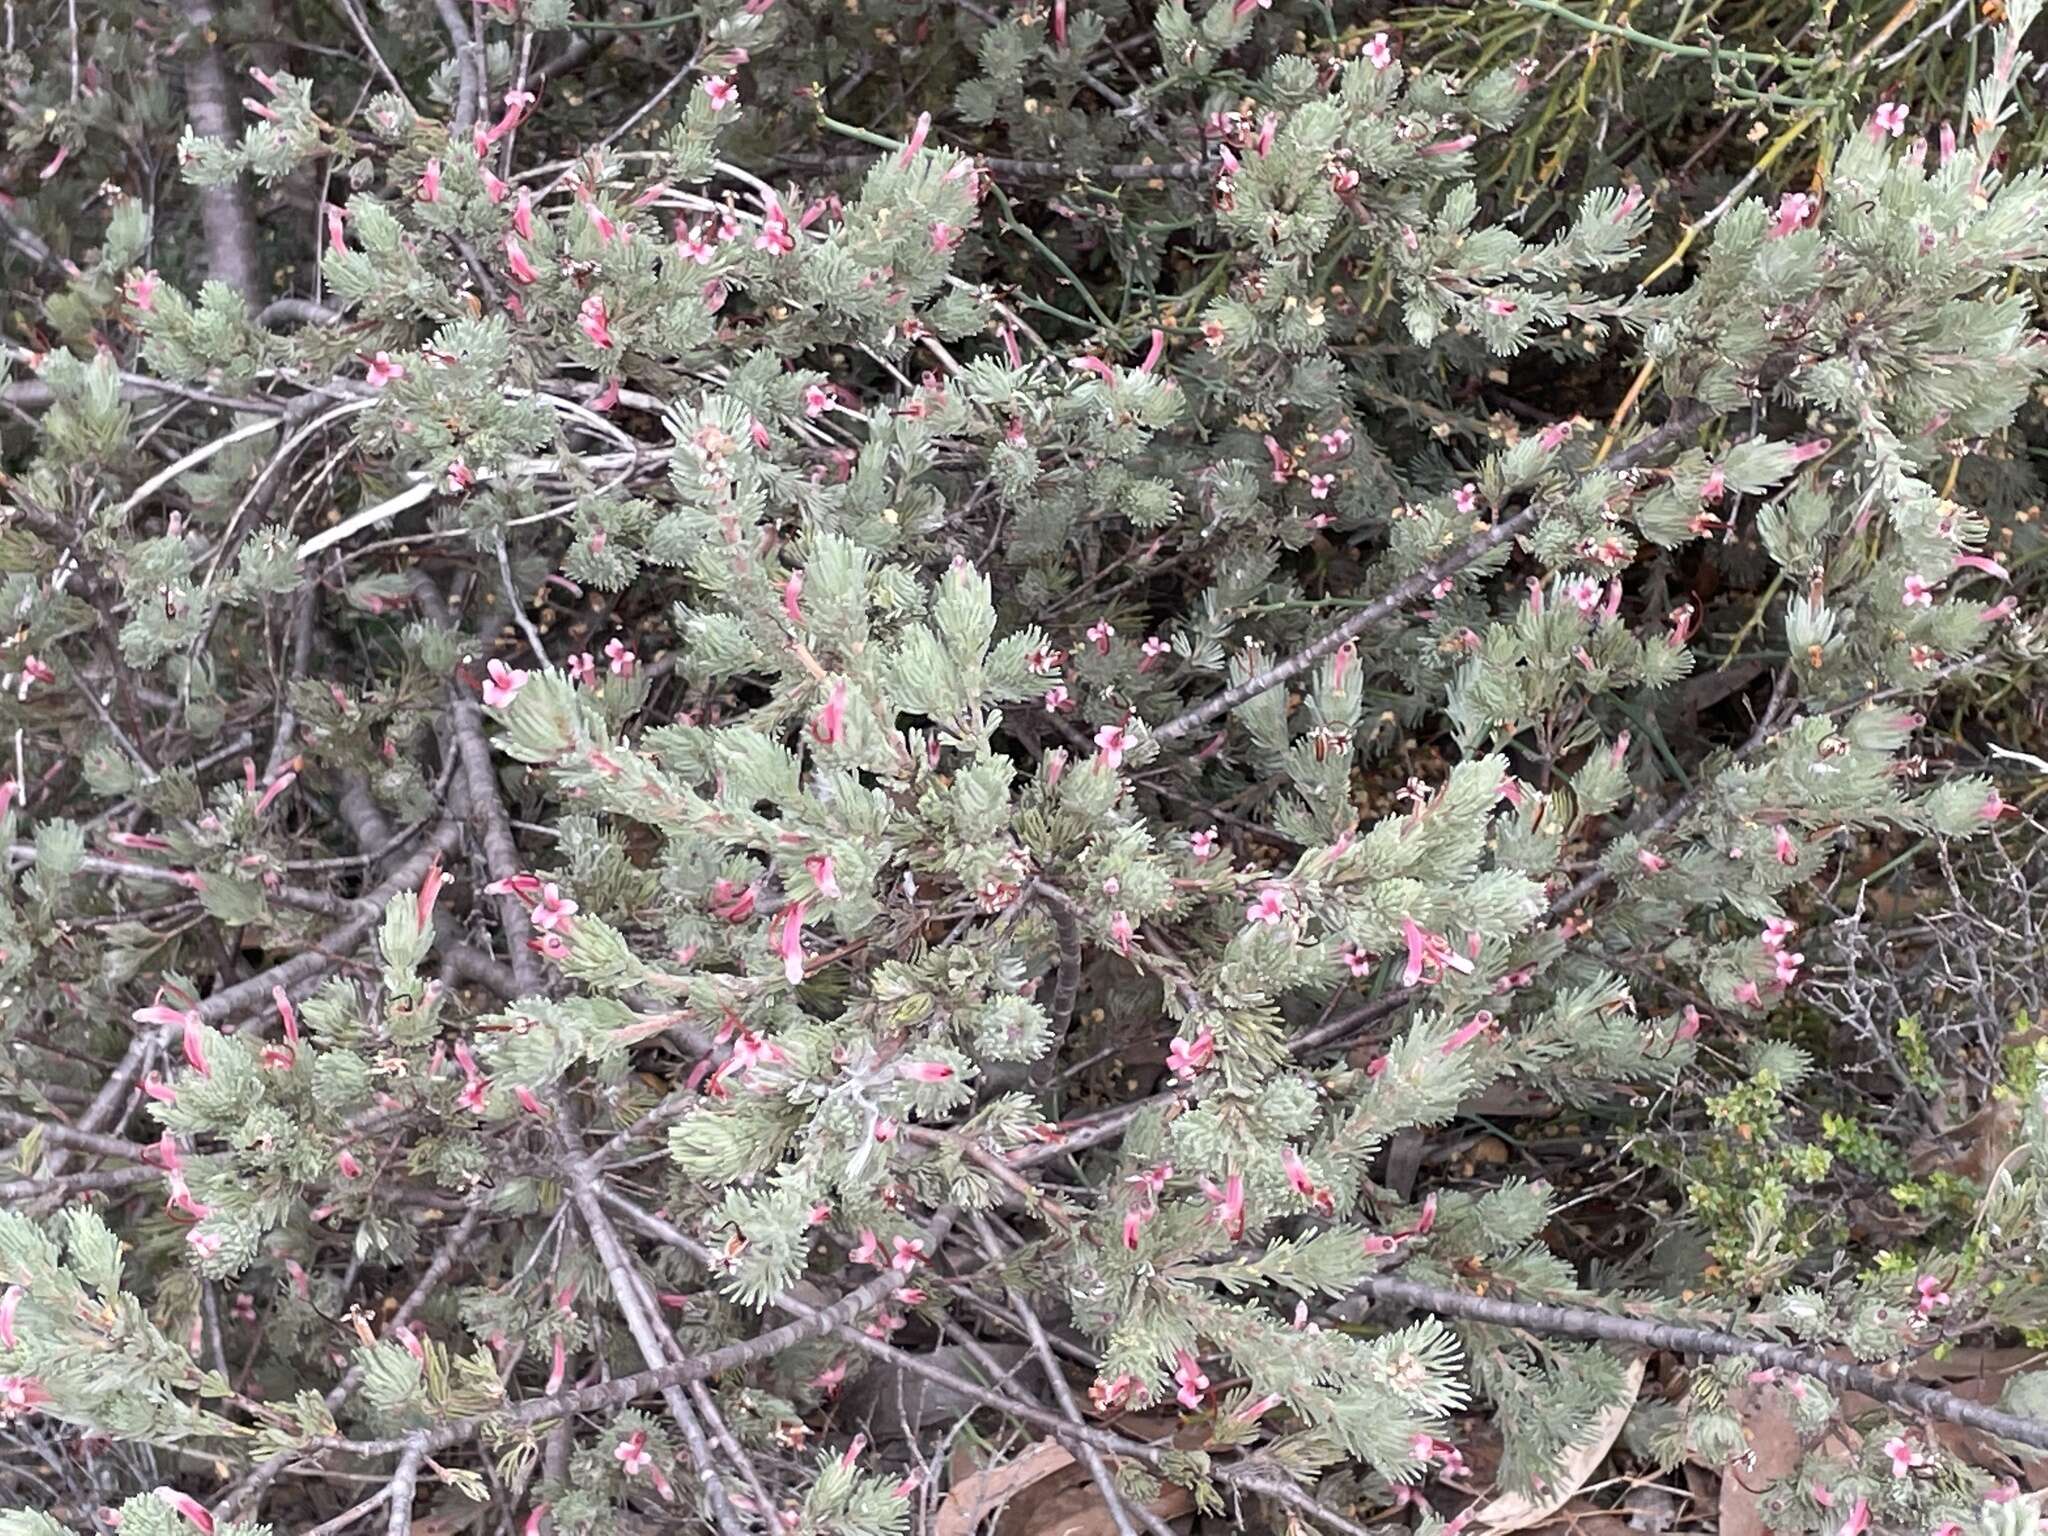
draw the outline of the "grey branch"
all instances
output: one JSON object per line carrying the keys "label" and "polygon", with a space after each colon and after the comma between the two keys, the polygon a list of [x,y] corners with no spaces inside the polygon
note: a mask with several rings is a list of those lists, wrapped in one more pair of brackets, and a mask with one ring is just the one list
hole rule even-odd
{"label": "grey branch", "polygon": [[1992,1408],[1934,1388],[1892,1377],[1885,1369],[1812,1356],[1780,1344],[1702,1328],[1545,1303],[1512,1301],[1384,1275],[1368,1279],[1361,1288],[1366,1296],[1447,1317],[1511,1328],[1548,1336],[1634,1345],[1642,1349],[1718,1358],[1745,1358],[1812,1378],[1936,1420],[1968,1426],[2036,1449],[2048,1449],[2048,1423]]}

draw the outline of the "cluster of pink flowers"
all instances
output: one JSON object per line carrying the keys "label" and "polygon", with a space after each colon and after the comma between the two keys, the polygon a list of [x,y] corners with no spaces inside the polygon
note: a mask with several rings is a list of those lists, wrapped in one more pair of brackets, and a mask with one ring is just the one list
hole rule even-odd
{"label": "cluster of pink flowers", "polygon": [[1469,1469],[1467,1462],[1455,1445],[1426,1434],[1417,1434],[1411,1444],[1411,1455],[1426,1467],[1434,1463],[1440,1463],[1443,1477],[1465,1476]]}
{"label": "cluster of pink flowers", "polygon": [[538,876],[523,873],[486,885],[485,894],[515,897],[527,907],[530,920],[538,935],[529,941],[530,947],[549,959],[559,961],[569,954],[568,942],[574,931],[573,919],[579,908],[574,899],[563,896],[557,884],[542,881]]}
{"label": "cluster of pink flowers", "polygon": [[[638,669],[639,657],[620,637],[612,637],[603,648],[609,674],[623,679],[632,677]],[[570,678],[581,686],[595,686],[599,676],[596,660],[590,652],[584,652],[570,656],[565,665]]]}

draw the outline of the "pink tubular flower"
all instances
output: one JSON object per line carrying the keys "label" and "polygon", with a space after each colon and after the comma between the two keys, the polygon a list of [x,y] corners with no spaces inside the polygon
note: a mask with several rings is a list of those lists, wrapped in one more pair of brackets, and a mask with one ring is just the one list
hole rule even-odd
{"label": "pink tubular flower", "polygon": [[523,286],[531,284],[538,280],[539,273],[528,258],[515,235],[508,233],[505,238],[504,245],[509,275],[514,282]]}
{"label": "pink tubular flower", "polygon": [[739,93],[737,87],[723,76],[711,76],[702,81],[702,89],[713,112],[717,113],[739,105]]}
{"label": "pink tubular flower", "polygon": [[1218,837],[1217,829],[1212,826],[1189,835],[1189,844],[1191,855],[1198,862],[1205,861],[1214,856],[1216,850]]}
{"label": "pink tubular flower", "polygon": [[202,1078],[211,1077],[204,1053],[203,1021],[198,1011],[176,1009],[163,1002],[164,993],[158,992],[156,1001],[149,1007],[135,1011],[132,1016],[136,1022],[155,1025],[168,1029],[176,1029],[181,1032],[183,1053],[191,1069]]}
{"label": "pink tubular flower", "polygon": [[1248,925],[1278,925],[1285,918],[1287,893],[1284,887],[1269,885],[1262,888],[1256,900],[1246,906],[1245,915]]}
{"label": "pink tubular flower", "polygon": [[1133,941],[1136,936],[1136,928],[1125,911],[1118,909],[1112,914],[1109,926],[1111,942],[1121,955],[1127,956],[1131,954]]}
{"label": "pink tubular flower", "polygon": [[608,669],[613,675],[628,678],[632,676],[638,664],[637,655],[618,636],[607,641],[604,651],[608,664]]}
{"label": "pink tubular flower", "polygon": [[1207,1068],[1214,1059],[1215,1043],[1212,1032],[1205,1026],[1199,1030],[1191,1041],[1177,1035],[1171,1042],[1166,1063],[1169,1069],[1177,1078],[1191,1079]]}
{"label": "pink tubular flower", "polygon": [[125,287],[125,295],[129,303],[138,311],[146,313],[153,311],[155,293],[160,284],[159,276],[153,268],[130,278]]}
{"label": "pink tubular flower", "polygon": [[18,1338],[16,1330],[16,1315],[25,1293],[23,1287],[17,1284],[9,1286],[4,1294],[0,1294],[0,1346],[11,1350],[18,1347]]}
{"label": "pink tubular flower", "polygon": [[676,247],[682,259],[700,265],[709,265],[716,253],[716,244],[705,236],[703,225],[690,225],[687,230],[679,218],[674,226]]}
{"label": "pink tubular flower", "polygon": [[1119,768],[1130,742],[1122,726],[1108,725],[1099,729],[1095,735],[1094,740],[1100,755],[1099,759],[1107,769],[1113,772]]}
{"label": "pink tubular flower", "polygon": [[795,242],[788,218],[778,201],[771,200],[767,206],[761,229],[754,242],[754,248],[773,254],[785,254],[795,249]]}
{"label": "pink tubular flower", "polygon": [[427,204],[438,203],[441,195],[441,164],[438,158],[428,160],[418,185],[416,195],[419,202]]}
{"label": "pink tubular flower", "polygon": [[1280,1395],[1270,1393],[1256,1399],[1249,1400],[1232,1414],[1233,1419],[1246,1425],[1253,1425],[1265,1414],[1281,1404],[1284,1400]]}
{"label": "pink tubular flower", "polygon": [[404,378],[407,372],[402,365],[393,361],[387,352],[378,351],[369,362],[366,371],[366,381],[371,388],[381,389],[391,381]]}
{"label": "pink tubular flower", "polygon": [[1816,211],[1816,201],[1810,195],[1799,193],[1786,193],[1781,200],[1766,238],[1779,239],[1786,237],[1803,227]]}
{"label": "pink tubular flower", "polygon": [[785,581],[781,590],[781,601],[784,614],[790,624],[795,627],[803,627],[804,621],[800,601],[805,579],[803,570],[792,571]]}
{"label": "pink tubular flower", "polygon": [[1939,1278],[1932,1274],[1921,1274],[1915,1282],[1916,1297],[1915,1312],[1919,1317],[1930,1317],[1935,1310],[1949,1306],[1952,1299]]}
{"label": "pink tubular flower", "polygon": [[839,900],[843,893],[837,880],[834,860],[830,854],[814,854],[805,859],[805,868],[820,896],[830,900]]}
{"label": "pink tubular flower", "polygon": [[1245,1225],[1243,1178],[1241,1174],[1230,1174],[1220,1189],[1205,1178],[1198,1181],[1201,1191],[1210,1204],[1209,1220],[1220,1227],[1231,1240],[1235,1241],[1242,1237]]}
{"label": "pink tubular flower", "polygon": [[814,741],[823,746],[837,745],[843,739],[848,690],[844,681],[835,681],[826,702],[814,717],[809,728]]}
{"label": "pink tubular flower", "polygon": [[775,922],[776,934],[772,947],[782,957],[785,977],[791,986],[800,985],[804,979],[806,958],[802,942],[802,929],[805,913],[805,902],[798,900],[789,903]]}
{"label": "pink tubular flower", "polygon": [[1364,49],[1365,56],[1376,70],[1386,70],[1394,60],[1387,32],[1377,32]]}
{"label": "pink tubular flower", "polygon": [[215,1529],[213,1517],[199,1501],[189,1495],[165,1486],[154,1489],[154,1496],[171,1508],[209,1536]]}
{"label": "pink tubular flower", "polygon": [[1490,1011],[1481,1009],[1472,1018],[1458,1028],[1446,1041],[1441,1054],[1450,1055],[1488,1029],[1496,1022],[1495,1017]]}
{"label": "pink tubular flower", "polygon": [[548,1111],[531,1088],[523,1085],[514,1088],[514,1096],[523,1111],[543,1120],[549,1118]]}
{"label": "pink tubular flower", "polygon": [[1433,985],[1440,982],[1446,967],[1469,975],[1474,967],[1469,959],[1456,953],[1442,936],[1424,930],[1410,918],[1404,917],[1402,923],[1404,941],[1407,949],[1407,960],[1402,979],[1404,986],[1411,987],[1424,982]]}
{"label": "pink tubular flower", "polygon": [[1328,1211],[1333,1209],[1333,1198],[1327,1189],[1316,1184],[1305,1164],[1293,1146],[1289,1145],[1283,1148],[1282,1159],[1283,1170],[1291,1186],[1318,1208]]}
{"label": "pink tubular flower", "polygon": [[1908,120],[1908,108],[1903,102],[1887,102],[1879,105],[1875,110],[1868,131],[1873,142],[1881,142],[1885,137],[1898,138],[1903,134]]}
{"label": "pink tubular flower", "polygon": [[1200,1408],[1210,1385],[1209,1378],[1201,1371],[1198,1360],[1190,1352],[1183,1350],[1178,1353],[1178,1361],[1174,1375],[1177,1387],[1176,1400],[1184,1407],[1191,1410]]}
{"label": "pink tubular flower", "polygon": [[2010,571],[1996,560],[1985,556],[1973,554],[1958,554],[1955,558],[1955,567],[1959,569],[1968,568],[1990,576],[1999,581],[2010,581]]}
{"label": "pink tubular flower", "polygon": [[494,144],[517,127],[537,98],[532,92],[516,89],[506,91],[503,98],[504,112],[496,123],[480,132],[482,143],[486,146]]}
{"label": "pink tubular flower", "polygon": [[509,707],[529,679],[529,673],[524,670],[510,667],[502,661],[494,659],[487,664],[487,679],[482,689],[483,702],[489,707],[499,709]]}
{"label": "pink tubular flower", "polygon": [[899,168],[908,168],[917,152],[923,148],[931,127],[931,113],[925,112],[920,114],[913,127],[912,132],[899,154],[897,163]]}
{"label": "pink tubular flower", "polygon": [[[423,931],[430,928],[435,904],[446,879],[445,873],[437,856],[427,869],[416,897],[416,919]],[[282,988],[273,988],[273,997],[278,1003],[280,1014],[285,1018],[287,1035],[295,1038],[295,1020]]]}
{"label": "pink tubular flower", "polygon": [[336,1158],[336,1168],[342,1177],[352,1179],[360,1177],[362,1172],[361,1164],[351,1151],[344,1148],[339,1151]]}
{"label": "pink tubular flower", "polygon": [[555,883],[545,883],[531,912],[531,921],[536,928],[549,932],[566,929],[574,915],[579,909],[577,901],[563,896]]}
{"label": "pink tubular flower", "polygon": [[260,817],[278,797],[290,788],[297,778],[297,771],[287,771],[280,774],[268,783],[253,808],[253,815]]}
{"label": "pink tubular flower", "polygon": [[588,651],[571,655],[564,664],[572,681],[583,687],[594,686],[597,680],[597,671],[594,658]]}
{"label": "pink tubular flower", "polygon": [[1855,1501],[1847,1518],[1837,1532],[1835,1536],[1863,1536],[1870,1528],[1870,1512],[1867,1498],[1859,1496]]}
{"label": "pink tubular flower", "polygon": [[1796,865],[1799,856],[1797,844],[1786,828],[1781,825],[1773,829],[1774,856],[1780,864],[1788,866]]}
{"label": "pink tubular flower", "polygon": [[714,914],[733,924],[746,921],[753,916],[757,902],[757,891],[754,885],[739,886],[729,879],[721,877],[714,882],[711,893],[711,907]]}
{"label": "pink tubular flower", "polygon": [[609,318],[605,299],[601,293],[592,293],[582,301],[578,314],[578,328],[593,345],[601,349],[610,349],[615,345],[608,326]]}
{"label": "pink tubular flower", "polygon": [[636,1431],[615,1448],[614,1454],[626,1476],[631,1477],[648,1468],[651,1464],[652,1458],[645,1448],[647,1437],[645,1431]]}
{"label": "pink tubular flower", "polygon": [[35,1378],[16,1374],[0,1375],[0,1422],[9,1422],[37,1409],[50,1399],[41,1382]]}
{"label": "pink tubular flower", "polygon": [[1114,627],[1106,620],[1099,620],[1086,631],[1086,637],[1094,647],[1099,655],[1108,656],[1110,649],[1110,642],[1116,634]]}
{"label": "pink tubular flower", "polygon": [[1896,1479],[1908,1477],[1913,1469],[1927,1464],[1925,1455],[1905,1437],[1901,1435],[1890,1438],[1882,1447],[1883,1454],[1891,1461],[1890,1475]]}
{"label": "pink tubular flower", "polygon": [[914,1061],[916,1062],[899,1063],[897,1069],[900,1076],[912,1081],[930,1084],[948,1081],[956,1075],[955,1070],[950,1064],[938,1061]]}

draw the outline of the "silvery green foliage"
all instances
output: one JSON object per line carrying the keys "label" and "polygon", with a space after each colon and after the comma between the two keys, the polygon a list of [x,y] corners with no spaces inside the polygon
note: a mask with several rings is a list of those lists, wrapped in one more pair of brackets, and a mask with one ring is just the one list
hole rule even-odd
{"label": "silvery green foliage", "polygon": [[[273,186],[332,170],[319,225],[322,314],[286,326],[223,284],[162,277],[133,197],[49,297],[42,413],[12,459],[4,553],[21,772],[67,786],[0,812],[19,855],[0,920],[1,1027],[29,1037],[60,1011],[143,1031],[126,1134],[151,1145],[148,1199],[0,1220],[0,1281],[22,1288],[0,1361],[32,1412],[138,1443],[196,1438],[241,1465],[484,1421],[493,1463],[457,1448],[447,1480],[482,1500],[530,1483],[560,1529],[600,1530],[691,1488],[689,1432],[661,1394],[585,1416],[547,1467],[520,1404],[658,1363],[632,1352],[650,1306],[681,1352],[715,1352],[777,1324],[776,1302],[900,1271],[860,1323],[876,1339],[961,1316],[927,1242],[946,1222],[1003,1213],[1024,1243],[1007,1269],[1094,1358],[1096,1406],[1185,1412],[1207,1439],[1156,1469],[1218,1507],[1243,1466],[1381,1506],[1450,1467],[1458,1413],[1498,1419],[1506,1484],[1536,1483],[1628,1389],[1612,1352],[1428,1315],[1337,1327],[1334,1310],[1375,1273],[1598,1303],[1543,1240],[1557,1208],[1543,1185],[1437,1188],[1389,1178],[1390,1153],[1490,1093],[1680,1092],[1696,1052],[1797,998],[1801,899],[1861,832],[1972,837],[2005,808],[1989,780],[1928,771],[1916,701],[2001,648],[2036,646],[1980,512],[1952,498],[1951,460],[2006,429],[2048,368],[2020,278],[2048,261],[2048,183],[1996,159],[2033,7],[2015,5],[1960,142],[1870,125],[1832,148],[1825,194],[1737,200],[1676,282],[1639,289],[1655,206],[1638,188],[1591,188],[1556,230],[1524,231],[1480,204],[1469,151],[1514,122],[1524,71],[1457,80],[1399,60],[1383,36],[1330,56],[1276,50],[1284,14],[1225,3],[1158,10],[1159,67],[1135,110],[1086,109],[1080,69],[1112,17],[993,23],[952,97],[893,130],[855,129],[863,165],[829,192],[755,152],[794,96],[775,50],[801,47],[799,6],[707,7],[694,71],[639,139],[566,144],[520,87],[525,44],[568,18],[479,16],[489,100],[461,132],[459,61],[340,120],[316,81],[270,72],[238,141],[187,133],[178,161],[194,188]],[[1083,286],[1033,247],[1031,293],[988,280],[1019,235],[1003,178],[952,141],[1046,94],[1047,145],[1192,229],[1209,274],[1176,313],[1062,320]],[[715,1383],[742,1439],[798,1459],[797,1529],[880,1534],[909,1519],[898,1478],[803,1441],[864,1355],[829,1336],[745,1361]],[[2038,1517],[1955,1465],[1902,1479],[1881,1434],[1785,1502],[1786,1529],[1822,1530],[1846,1511],[2021,1536]],[[1631,410],[1478,435],[1452,427],[1450,378],[1607,349],[1627,357]],[[1768,573],[1744,589],[1769,652],[1737,731],[1678,740],[1679,700],[1744,619],[1683,594],[1683,562],[1737,544]],[[1771,1297],[1760,1323],[1876,1359],[1925,1340],[1932,1291],[1877,1273]],[[424,1323],[334,1328],[363,1267],[416,1277],[470,1207],[489,1214]],[[644,1298],[622,1287],[586,1208],[610,1139],[631,1197],[684,1240],[636,1252]],[[1122,1104],[1073,1106],[1069,1081],[1118,1026],[1166,1065]],[[1654,1443],[1734,1455],[1733,1375],[1704,1373]],[[228,1292],[263,1300],[249,1389],[204,1352]],[[2016,1234],[2039,1231],[2038,1104],[2019,1160],[1988,1198]],[[535,627],[536,594],[598,596],[641,623],[598,635]],[[211,415],[177,456],[144,452],[166,388]],[[1139,112],[1180,124],[1186,156],[1144,187]],[[182,1507],[149,1491],[122,1507],[123,1531],[177,1531]],[[56,1103],[13,1064],[0,1090],[37,1113]]]}

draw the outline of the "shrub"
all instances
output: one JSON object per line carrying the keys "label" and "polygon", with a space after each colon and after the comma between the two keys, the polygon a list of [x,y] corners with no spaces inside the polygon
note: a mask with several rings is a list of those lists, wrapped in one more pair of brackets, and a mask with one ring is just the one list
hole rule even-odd
{"label": "shrub", "polygon": [[[1443,72],[1312,4],[980,9],[710,2],[673,17],[575,20],[558,0],[301,16],[267,36],[192,1],[168,30],[123,7],[38,26],[13,69],[40,191],[7,214],[22,301],[6,487],[11,881],[0,919],[13,1210],[0,1215],[0,1410],[20,1436],[70,1424],[101,1471],[24,1472],[11,1534],[83,1528],[105,1502],[128,1533],[412,1520],[438,1505],[561,1529],[903,1531],[945,1497],[940,1458],[857,1435],[860,1375],[918,1376],[1075,1451],[1123,1531],[1163,1528],[1147,1501],[1166,1483],[1250,1526],[1352,1529],[1391,1503],[1428,1531],[1463,1524],[1461,1434],[1497,1437],[1502,1486],[1538,1487],[1636,1402],[1646,1349],[1716,1359],[1635,1412],[1654,1455],[1726,1461],[1744,1448],[1739,1393],[1780,1372],[1803,1430],[1877,1413],[1853,1459],[1822,1447],[1781,1491],[1779,1529],[2033,1530],[2034,1513],[1915,1426],[1917,1415],[2048,1447],[2025,1378],[2005,1411],[1895,1381],[1902,1359],[2027,1314],[2047,1103],[2026,1077],[2007,1155],[1913,1260],[1818,1252],[1812,1216],[1762,1232],[1833,1166],[1884,1162],[1852,1125],[1726,1157],[1690,1211],[1725,1263],[1696,1289],[1581,1273],[1547,1179],[1420,1177],[1413,1149],[1488,1095],[1630,1112],[1656,1093],[1774,1135],[1815,1062],[1786,1042],[1821,890],[1877,839],[1969,840],[2009,812],[1996,782],[1938,759],[1920,710],[1953,682],[2026,674],[2041,635],[2006,584],[2038,529],[1961,502],[2048,368],[2025,285],[2048,259],[2048,181],[2004,152],[2035,8],[2013,4],[1954,127],[1874,100],[1803,189],[1691,210],[1686,261],[1655,271],[1656,188],[1594,184],[1544,228],[1500,216],[1473,178],[1530,97],[1528,68]],[[1043,1387],[1008,1378],[984,1348],[1017,1338]],[[239,133],[228,71],[254,63]]]}

